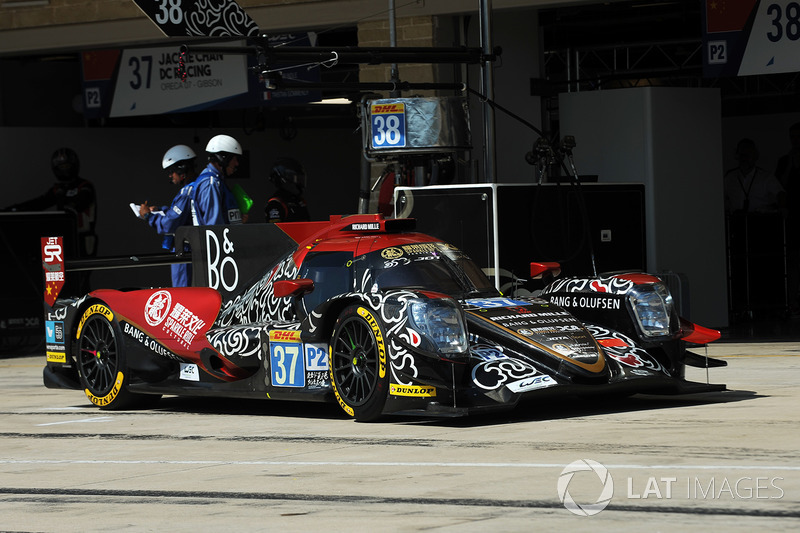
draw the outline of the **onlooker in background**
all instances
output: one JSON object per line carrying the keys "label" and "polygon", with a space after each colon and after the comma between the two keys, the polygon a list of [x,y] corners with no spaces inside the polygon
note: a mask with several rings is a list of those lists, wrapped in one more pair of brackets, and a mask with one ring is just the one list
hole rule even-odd
{"label": "onlooker in background", "polygon": [[739,141],[736,148],[737,167],[725,174],[724,181],[728,262],[730,290],[729,301],[733,321],[738,318],[749,319],[765,317],[775,317],[786,312],[787,304],[785,297],[785,244],[784,219],[785,193],[778,180],[771,174],[756,165],[760,155],[753,140],[745,138]]}
{"label": "onlooker in background", "polygon": [[51,168],[57,179],[54,185],[39,197],[10,206],[5,210],[12,211],[35,211],[48,209],[54,207],[58,210],[69,212],[75,214],[77,227],[78,250],[81,257],[94,257],[97,253],[97,236],[95,231],[97,207],[95,189],[91,182],[80,177],[80,164],[78,156],[74,150],[64,147],[57,150],[51,155]]}
{"label": "onlooker in background", "polygon": [[775,174],[786,192],[786,205],[788,213],[786,223],[787,247],[787,298],[792,314],[800,314],[800,123],[794,123],[789,129],[790,151],[779,159],[776,169]]}
{"label": "onlooker in background", "polygon": [[[162,159],[162,166],[171,182],[181,188],[174,198],[170,206],[162,206],[158,211],[155,206],[150,206],[145,202],[139,206],[139,215],[149,223],[159,234],[164,235],[162,242],[162,248],[175,252],[174,235],[177,228],[186,225],[192,225],[191,210],[191,202],[195,179],[197,175],[195,168],[196,153],[187,145],[177,145],[170,148],[164,155]],[[172,287],[182,287],[189,286],[191,281],[191,264],[171,264]]]}
{"label": "onlooker in background", "polygon": [[306,184],[306,173],[302,164],[292,158],[281,158],[275,162],[270,174],[269,179],[277,188],[272,197],[268,200],[265,210],[266,221],[271,223],[280,222],[309,221],[310,217],[306,202],[302,195]]}
{"label": "onlooker in background", "polygon": [[789,186],[793,183],[797,184],[794,186],[800,186],[800,122],[790,125],[789,131],[790,151],[779,158],[776,168],[775,175],[778,179],[783,187],[788,192]]}
{"label": "onlooker in background", "polygon": [[192,216],[194,225],[200,226],[209,225],[238,224],[243,222],[242,215],[237,198],[226,183],[226,178],[231,176],[236,170],[240,163],[239,159],[243,153],[241,146],[237,140],[227,135],[217,135],[208,142],[206,149],[209,163],[196,179],[192,199]]}
{"label": "onlooker in background", "polygon": [[739,213],[748,214],[757,213],[763,214],[770,213],[778,213],[785,205],[785,195],[784,190],[779,181],[775,177],[756,165],[759,155],[755,142],[747,137],[739,141],[736,148],[736,158],[739,165],[725,174],[724,179],[725,207],[728,214]]}

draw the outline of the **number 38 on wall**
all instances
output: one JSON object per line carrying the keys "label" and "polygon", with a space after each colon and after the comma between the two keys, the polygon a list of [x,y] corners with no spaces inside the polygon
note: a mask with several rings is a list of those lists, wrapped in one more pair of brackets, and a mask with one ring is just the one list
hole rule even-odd
{"label": "number 38 on wall", "polygon": [[183,11],[181,7],[181,0],[156,0],[156,8],[155,19],[158,24],[161,25],[168,23],[173,24],[181,24],[183,21]]}
{"label": "number 38 on wall", "polygon": [[372,145],[373,149],[388,148],[406,147],[405,123],[405,106],[401,103],[373,105],[371,111],[371,135]]}
{"label": "number 38 on wall", "polygon": [[767,38],[772,42],[779,42],[784,36],[791,41],[795,41],[800,39],[800,4],[797,2],[789,2],[784,8],[778,3],[769,4],[766,9],[767,14],[770,19],[770,30],[767,34]]}

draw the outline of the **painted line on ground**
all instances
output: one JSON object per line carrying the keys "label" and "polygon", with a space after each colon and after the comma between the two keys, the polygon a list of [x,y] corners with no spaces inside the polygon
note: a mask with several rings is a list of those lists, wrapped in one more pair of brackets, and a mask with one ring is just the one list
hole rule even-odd
{"label": "painted line on ground", "polygon": [[[709,357],[714,358],[720,359],[741,358],[765,358],[788,357],[800,357],[800,353],[792,353],[788,354],[741,354],[719,355],[709,355]],[[700,357],[706,357],[701,355]]]}
{"label": "painted line on ground", "polygon": [[[437,498],[413,496],[403,497],[339,494],[322,494],[184,491],[95,489],[49,488],[0,488],[0,494],[25,496],[25,502],[38,502],[57,506],[61,509],[68,505],[86,506],[86,502],[104,504],[114,497],[113,504],[143,505],[164,504],[166,499],[180,502],[187,499],[204,501],[209,504],[226,505],[232,500],[310,502],[316,507],[321,503],[345,504],[351,508],[366,505],[421,505],[534,509],[539,508],[563,511],[564,505],[556,500],[527,499],[507,500],[484,498]],[[714,507],[707,505],[663,505],[650,503],[646,500],[632,505],[623,505],[612,503],[605,509],[606,513],[612,512],[698,515],[722,517],[734,516],[783,519],[800,517],[800,512],[793,509],[748,509],[734,503],[735,507]]]}
{"label": "painted line on ground", "polygon": [[[523,468],[536,469],[557,468],[562,469],[568,465],[561,463],[501,463],[479,462],[430,462],[362,461],[236,461],[214,460],[76,460],[70,459],[56,460],[38,459],[34,460],[0,459],[0,464],[68,464],[83,465],[87,464],[144,465],[150,464],[157,465],[263,466],[344,466],[367,467],[452,467],[461,468],[465,467],[486,468]],[[755,470],[800,471],[800,466],[764,465],[691,465],[687,464],[671,465],[609,464],[603,464],[608,469],[661,470]]]}
{"label": "painted line on ground", "polygon": [[107,417],[99,417],[74,420],[63,421],[47,423],[38,424],[35,426],[47,426],[69,424],[82,423],[107,422],[113,420],[113,417],[105,416]]}

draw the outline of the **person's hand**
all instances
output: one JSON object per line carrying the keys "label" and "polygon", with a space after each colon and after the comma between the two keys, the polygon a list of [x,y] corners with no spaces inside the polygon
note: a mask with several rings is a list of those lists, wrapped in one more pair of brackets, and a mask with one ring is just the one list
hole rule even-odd
{"label": "person's hand", "polygon": [[145,218],[153,209],[154,211],[154,207],[150,206],[149,207],[146,200],[144,203],[139,206],[139,213],[141,218]]}

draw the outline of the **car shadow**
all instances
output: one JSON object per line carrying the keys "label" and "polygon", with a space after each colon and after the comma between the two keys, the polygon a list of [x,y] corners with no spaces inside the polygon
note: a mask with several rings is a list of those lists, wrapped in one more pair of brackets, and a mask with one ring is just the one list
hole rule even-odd
{"label": "car shadow", "polygon": [[[388,415],[371,424],[387,423],[397,425],[426,425],[448,427],[476,427],[583,417],[600,416],[618,413],[672,409],[702,405],[730,403],[766,397],[753,391],[741,390],[726,390],[717,392],[671,396],[639,394],[627,397],[591,397],[569,396],[559,397],[556,401],[533,398],[521,401],[514,409],[474,414],[458,417],[442,417],[426,415]],[[221,415],[243,415],[351,421],[349,416],[333,403],[229,398],[167,396],[147,410],[152,412]]]}
{"label": "car shadow", "polygon": [[316,419],[334,419],[350,420],[337,404],[321,402],[312,402],[231,398],[176,396],[166,396],[161,398],[155,406],[149,408],[148,411],[218,415],[240,415],[286,417]]}
{"label": "car shadow", "polygon": [[472,414],[468,417],[443,419],[428,418],[407,421],[411,423],[451,427],[479,427],[524,422],[530,422],[596,416],[604,416],[609,414],[679,408],[713,404],[730,403],[768,397],[754,391],[742,390],[727,390],[716,392],[673,396],[638,394],[626,397],[613,397],[595,396],[590,397],[568,396],[559,398],[557,402],[548,401],[544,403],[539,399],[533,398],[521,401],[513,410],[501,412]]}
{"label": "car shadow", "polygon": [[[182,431],[163,433],[103,431],[91,430],[89,434],[107,439],[124,440],[201,440],[302,443],[331,444],[338,446],[394,446],[435,447],[454,438],[452,433],[441,434],[441,429],[498,428],[497,437],[505,439],[502,426],[554,420],[585,420],[591,417],[606,417],[603,422],[614,423],[613,414],[650,411],[656,421],[660,414],[656,411],[704,405],[724,404],[769,397],[752,391],[737,390],[669,397],[648,395],[612,398],[559,397],[557,402],[544,402],[531,399],[520,404],[514,410],[453,418],[437,418],[430,416],[388,415],[376,422],[365,424],[356,423],[342,411],[337,404],[270,400],[175,396],[163,397],[159,404],[148,409],[114,412],[114,416],[160,417],[167,416],[172,423],[185,424],[191,433],[185,435]],[[279,428],[282,418],[308,422],[309,431],[261,432],[251,423],[252,431],[230,434],[191,432],[193,415],[224,416],[263,416],[275,419]],[[55,431],[41,434],[55,438],[86,436],[85,432],[64,433]],[[413,432],[389,429],[388,425],[401,427],[415,426]],[[321,431],[318,422],[322,420],[334,422]],[[103,414],[93,406],[84,404],[78,407]],[[270,422],[267,427],[273,427],[276,422]],[[462,442],[459,437],[452,442]],[[482,446],[474,443],[467,446]],[[213,425],[225,424],[221,421]]]}

